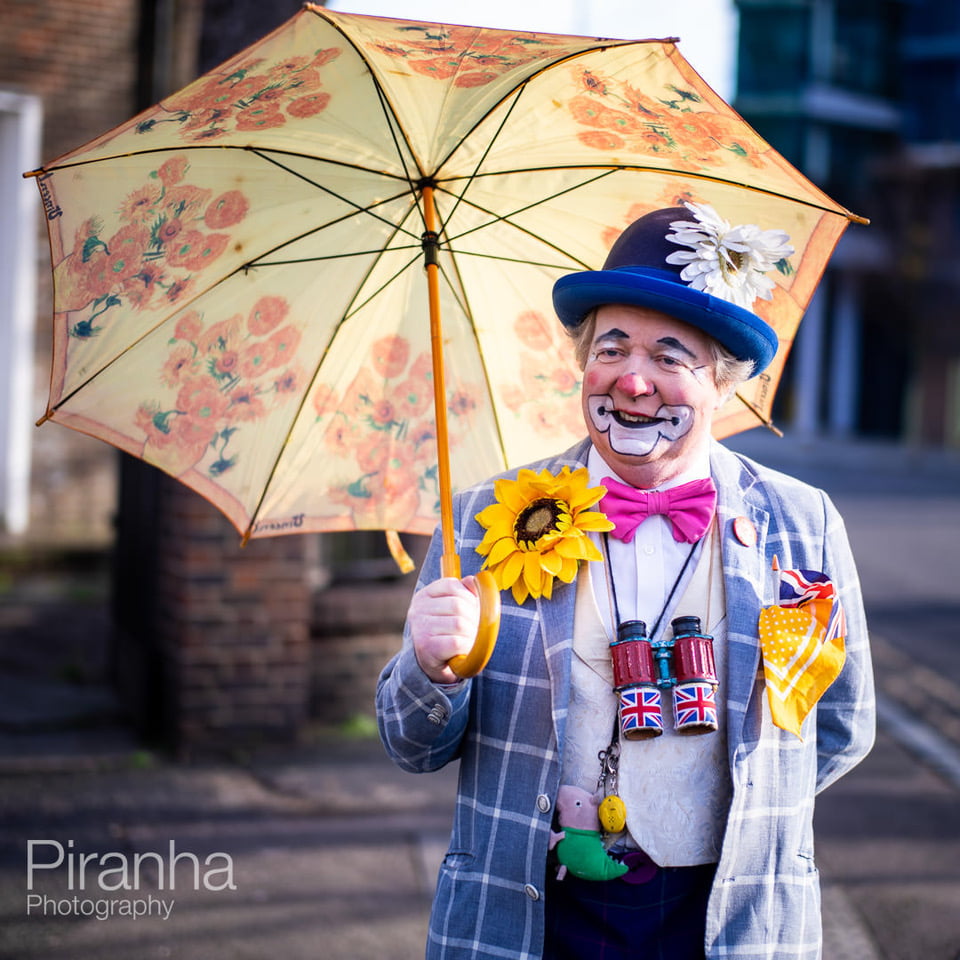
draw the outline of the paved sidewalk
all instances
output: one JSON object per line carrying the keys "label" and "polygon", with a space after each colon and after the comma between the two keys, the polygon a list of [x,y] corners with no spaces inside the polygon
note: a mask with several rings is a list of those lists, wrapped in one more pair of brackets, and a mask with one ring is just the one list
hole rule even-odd
{"label": "paved sidewalk", "polygon": [[[426,923],[436,872],[446,848],[456,769],[421,777],[401,772],[385,759],[376,741],[322,738],[312,747],[263,753],[242,764],[172,765],[151,757],[118,736],[109,750],[99,741],[86,753],[82,736],[67,741],[46,737],[46,751],[28,758],[0,754],[0,954],[4,960],[144,960],[169,957],[198,960],[282,957],[286,960],[406,960],[422,956]],[[877,960],[880,956],[844,889],[824,877],[825,960]],[[120,853],[132,872],[137,854],[158,853],[168,874],[161,882],[154,857],[146,859],[140,891],[98,890],[99,860],[87,868],[85,889],[79,889],[79,853]],[[60,847],[75,854],[73,884],[65,868],[33,871],[34,890],[29,892],[25,845],[35,839],[35,863],[54,863]],[[151,915],[135,918],[117,915],[126,901],[138,901]],[[107,921],[81,914],[114,909]],[[173,886],[168,873],[171,856],[177,856]],[[199,858],[199,873],[188,854]]]}
{"label": "paved sidewalk", "polygon": [[[82,753],[72,752],[61,765],[50,752],[38,770],[30,770],[19,757],[12,774],[3,775],[0,799],[0,957],[21,960],[144,960],[171,957],[187,960],[269,959],[404,960],[422,955],[430,891],[448,827],[452,771],[428,782],[392,769],[375,742],[326,741],[294,753],[272,753],[241,764],[173,765],[150,759],[134,747],[108,755],[98,748],[84,769]],[[35,864],[52,864],[65,853],[61,868],[28,870],[25,846],[33,839]],[[82,876],[80,854],[113,854],[105,862],[95,857]],[[118,890],[122,867],[139,890]]]}
{"label": "paved sidewalk", "polygon": [[[177,764],[141,748],[125,728],[103,678],[104,597],[96,584],[39,579],[14,596],[0,595],[0,960],[318,960],[412,960],[421,957],[431,894],[448,835],[456,769],[417,778],[392,766],[376,740],[321,731],[297,749],[272,749],[222,762]],[[817,816],[818,850],[824,893],[825,960],[956,960],[960,955],[960,835],[958,785],[933,761],[949,755],[943,739],[932,741],[932,755],[906,746],[891,724],[885,723],[876,750],[863,765],[820,797]],[[889,446],[771,446],[772,438],[746,436],[742,448],[814,480],[827,476],[832,494],[853,504],[865,486],[921,498],[960,494],[960,460],[923,455],[906,465],[892,464]],[[140,890],[118,890],[121,868],[140,873]],[[869,510],[854,514],[861,537],[870,535],[876,519]],[[35,840],[35,864],[32,891],[27,866],[27,841]],[[56,869],[42,869],[63,850],[64,863]],[[902,675],[903,669],[891,658],[890,679]],[[151,912],[141,917],[122,915],[142,908]],[[82,872],[82,855],[97,854]],[[877,580],[877,603],[886,588]]]}
{"label": "paved sidewalk", "polygon": [[[325,733],[300,748],[267,750],[233,762],[179,765],[142,749],[110,711],[108,690],[34,678],[5,676],[0,693],[0,952],[2,960],[259,960],[276,957],[293,960],[412,960],[422,955],[430,898],[449,830],[456,768],[421,777],[402,772],[386,759],[378,740]],[[843,889],[825,878],[826,960],[879,960],[869,935]],[[80,854],[115,854],[104,866],[127,866],[132,875],[138,854],[144,863],[139,891],[103,891],[98,856],[80,881]],[[27,865],[27,842],[34,839],[34,863],[48,865],[64,854],[61,869],[34,868],[32,891]],[[119,915],[124,910],[150,910],[140,918]],[[107,920],[96,919],[97,911],[114,911]],[[119,873],[106,876],[107,885],[116,885]]]}

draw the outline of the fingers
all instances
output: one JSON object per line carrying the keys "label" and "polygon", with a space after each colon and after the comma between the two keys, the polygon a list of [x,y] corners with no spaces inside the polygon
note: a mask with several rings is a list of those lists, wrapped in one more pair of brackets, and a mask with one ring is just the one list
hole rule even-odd
{"label": "fingers", "polygon": [[413,596],[407,618],[418,662],[429,678],[437,683],[454,683],[459,679],[446,664],[455,655],[470,653],[479,628],[480,608],[474,577],[462,579],[442,578],[427,585]]}

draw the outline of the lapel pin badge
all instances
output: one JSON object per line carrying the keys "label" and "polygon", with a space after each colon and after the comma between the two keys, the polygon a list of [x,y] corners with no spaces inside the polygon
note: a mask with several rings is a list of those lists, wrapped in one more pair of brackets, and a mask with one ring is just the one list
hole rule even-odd
{"label": "lapel pin badge", "polygon": [[757,542],[757,533],[756,528],[752,521],[746,516],[738,516],[733,521],[733,532],[738,542],[747,547],[753,547]]}

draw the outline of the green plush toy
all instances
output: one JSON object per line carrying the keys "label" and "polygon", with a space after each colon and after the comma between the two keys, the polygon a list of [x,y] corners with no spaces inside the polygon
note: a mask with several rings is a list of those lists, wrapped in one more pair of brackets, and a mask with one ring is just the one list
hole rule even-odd
{"label": "green plush toy", "polygon": [[568,871],[581,879],[597,881],[615,879],[628,872],[628,867],[610,857],[603,845],[598,816],[600,798],[576,786],[566,785],[560,787],[557,798],[557,808],[560,832],[551,832],[550,849],[556,848],[558,859],[561,865],[557,877],[561,881]]}

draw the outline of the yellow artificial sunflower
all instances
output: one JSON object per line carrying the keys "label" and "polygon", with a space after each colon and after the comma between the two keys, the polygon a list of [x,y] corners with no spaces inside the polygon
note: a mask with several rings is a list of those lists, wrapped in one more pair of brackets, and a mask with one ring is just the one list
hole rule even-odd
{"label": "yellow artificial sunflower", "polygon": [[606,493],[604,486],[588,488],[589,474],[585,467],[572,471],[565,466],[557,476],[544,469],[538,474],[528,469],[520,470],[515,481],[503,479],[494,482],[496,501],[476,515],[476,520],[488,530],[476,551],[485,558],[483,566],[490,570],[501,590],[511,589],[517,603],[523,603],[529,596],[551,598],[555,576],[565,583],[573,582],[580,560],[602,560],[602,555],[587,534],[611,530],[614,525],[603,513],[588,510]]}

